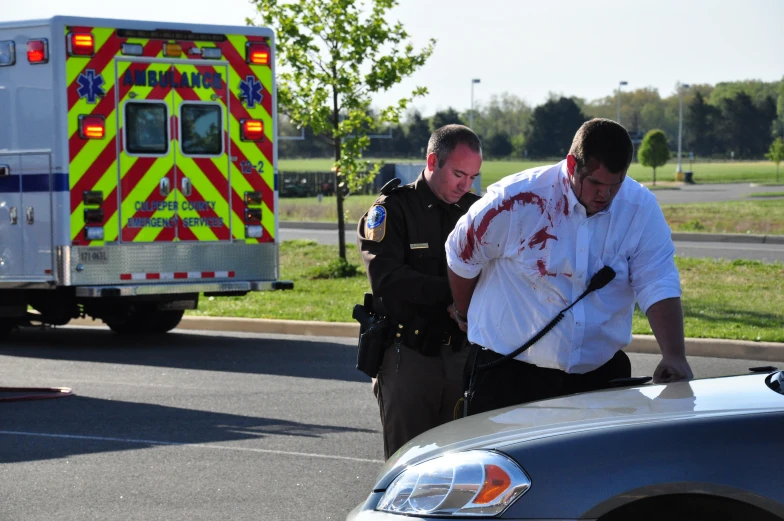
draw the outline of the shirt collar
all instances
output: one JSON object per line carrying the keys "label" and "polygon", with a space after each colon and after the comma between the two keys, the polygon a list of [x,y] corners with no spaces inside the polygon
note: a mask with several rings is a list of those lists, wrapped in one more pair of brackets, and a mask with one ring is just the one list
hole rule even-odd
{"label": "shirt collar", "polygon": [[430,210],[438,206],[440,206],[447,210],[453,207],[461,207],[461,205],[464,201],[465,196],[458,201],[458,203],[453,204],[449,204],[442,201],[434,194],[424,177],[424,169],[413,183],[416,191],[420,197],[423,205],[426,210]]}

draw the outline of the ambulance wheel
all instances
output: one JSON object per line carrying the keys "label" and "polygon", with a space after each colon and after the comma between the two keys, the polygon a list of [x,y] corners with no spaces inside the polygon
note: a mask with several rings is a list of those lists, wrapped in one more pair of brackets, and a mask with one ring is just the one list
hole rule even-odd
{"label": "ambulance wheel", "polygon": [[5,339],[11,332],[15,326],[15,324],[12,320],[0,319],[0,340]]}
{"label": "ambulance wheel", "polygon": [[182,318],[184,311],[180,310],[155,311],[148,308],[137,308],[129,317],[122,321],[105,321],[109,328],[117,334],[124,335],[163,334],[173,329],[178,325]]}
{"label": "ambulance wheel", "polygon": [[152,333],[162,334],[168,332],[177,327],[183,316],[185,310],[169,310],[167,311],[160,311],[156,313],[156,319],[151,330]]}

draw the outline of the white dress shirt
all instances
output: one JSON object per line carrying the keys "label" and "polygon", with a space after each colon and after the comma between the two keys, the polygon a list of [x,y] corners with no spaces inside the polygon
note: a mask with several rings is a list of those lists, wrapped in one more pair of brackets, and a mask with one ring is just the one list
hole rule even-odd
{"label": "white dress shirt", "polygon": [[485,196],[462,217],[446,242],[447,262],[452,271],[463,278],[473,279],[481,274],[468,309],[468,340],[502,354],[508,354],[527,342],[586,289],[591,277],[605,265],[613,268],[617,275],[607,286],[590,294],[571,309],[554,329],[516,358],[540,367],[560,369],[570,373],[585,373],[600,367],[631,342],[632,317],[635,299],[644,313],[656,302],[681,295],[679,275],[674,263],[674,249],[669,228],[653,194],[633,179],[626,177],[614,200],[607,208],[589,217],[573,192],[564,162],[558,164],[531,169],[509,176],[490,186]]}

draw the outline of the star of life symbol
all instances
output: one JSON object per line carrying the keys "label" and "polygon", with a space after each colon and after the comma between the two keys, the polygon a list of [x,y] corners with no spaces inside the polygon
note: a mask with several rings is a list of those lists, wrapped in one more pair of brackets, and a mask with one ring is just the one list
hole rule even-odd
{"label": "star of life symbol", "polygon": [[260,104],[263,98],[262,92],[262,82],[257,81],[255,77],[250,75],[240,82],[240,86],[241,98],[246,100],[247,108],[253,108],[256,104]]}
{"label": "star of life symbol", "polygon": [[80,86],[77,92],[80,98],[84,99],[86,98],[87,103],[94,104],[98,97],[102,97],[106,94],[102,86],[105,84],[104,80],[100,74],[96,74],[94,69],[87,69],[85,72],[81,73],[77,79],[77,81]]}

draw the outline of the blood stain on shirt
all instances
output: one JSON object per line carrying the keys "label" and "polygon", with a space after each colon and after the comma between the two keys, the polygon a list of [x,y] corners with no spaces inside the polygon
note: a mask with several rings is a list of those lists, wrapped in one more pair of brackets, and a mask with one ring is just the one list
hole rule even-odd
{"label": "blood stain on shirt", "polygon": [[555,272],[548,272],[545,264],[543,260],[539,259],[537,262],[537,266],[539,270],[541,276],[550,276],[554,277],[558,274]]}
{"label": "blood stain on shirt", "polygon": [[498,207],[488,210],[481,220],[475,230],[473,224],[468,227],[466,234],[466,241],[459,256],[462,261],[467,262],[473,257],[473,253],[477,242],[481,243],[482,239],[488,228],[491,221],[502,212],[511,210],[516,203],[527,204],[535,204],[539,207],[540,213],[544,214],[546,207],[546,201],[536,194],[529,192],[521,192],[508,199],[504,200]]}
{"label": "blood stain on shirt", "polygon": [[528,246],[532,248],[537,244],[541,244],[540,250],[544,250],[548,239],[557,240],[557,237],[553,235],[547,233],[547,227],[544,227],[537,232],[532,236],[528,242]]}

